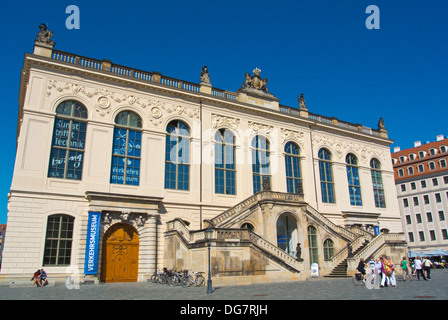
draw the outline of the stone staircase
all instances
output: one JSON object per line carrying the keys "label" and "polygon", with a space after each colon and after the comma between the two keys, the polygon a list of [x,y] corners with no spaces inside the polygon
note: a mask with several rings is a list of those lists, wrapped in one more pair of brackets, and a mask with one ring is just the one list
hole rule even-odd
{"label": "stone staircase", "polygon": [[[327,277],[338,278],[345,277],[351,277],[347,274],[348,264],[348,258],[347,258],[342,261],[327,275],[324,276]],[[365,241],[362,246],[361,246],[356,250],[353,252],[353,256],[355,256],[361,251],[368,245],[368,241]]]}
{"label": "stone staircase", "polygon": [[[277,282],[279,275],[283,275],[284,279],[303,279],[310,272],[308,264],[303,259],[290,255],[276,245],[276,241],[272,234],[266,233],[256,233],[248,229],[240,229],[241,224],[250,219],[276,226],[273,217],[284,211],[294,210],[300,217],[300,221],[308,221],[337,237],[348,245],[337,251],[334,256],[323,263],[321,276],[330,277],[351,277],[361,257],[367,258],[373,254],[378,254],[390,245],[402,247],[405,243],[402,234],[382,234],[375,236],[363,229],[356,227],[346,227],[337,225],[304,201],[303,196],[299,195],[269,191],[262,191],[248,198],[229,209],[209,220],[204,220],[205,228],[200,230],[191,230],[179,219],[168,222],[165,234],[165,252],[166,258],[170,265],[182,268],[199,270],[207,268],[207,261],[202,258],[207,256],[207,243],[211,244],[212,275],[222,280],[226,277],[232,281],[242,278],[254,280],[254,275],[260,279],[269,279]],[[207,231],[210,237],[205,237]]]}

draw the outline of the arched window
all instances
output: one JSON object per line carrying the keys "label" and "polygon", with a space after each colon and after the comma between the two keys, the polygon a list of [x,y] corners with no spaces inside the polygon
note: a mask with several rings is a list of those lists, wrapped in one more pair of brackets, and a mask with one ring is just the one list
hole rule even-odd
{"label": "arched window", "polygon": [[82,180],[82,175],[87,123],[87,110],[83,105],[75,101],[70,101],[61,102],[57,107],[53,133],[48,175],[51,178],[57,178],[77,180]]}
{"label": "arched window", "polygon": [[318,263],[318,249],[317,232],[316,228],[312,226],[308,226],[308,241],[309,249],[310,261],[310,265],[314,263]]}
{"label": "arched window", "polygon": [[47,226],[43,262],[43,266],[61,266],[70,265],[71,258],[74,218],[70,216],[62,214],[48,216]]}
{"label": "arched window", "polygon": [[254,231],[254,226],[252,224],[248,223],[244,223],[241,225],[241,229],[247,229],[251,231]]}
{"label": "arched window", "polygon": [[285,146],[285,160],[287,187],[287,193],[298,193],[298,189],[303,190],[300,166],[299,147],[295,144],[289,141]]}
{"label": "arched window", "polygon": [[166,130],[167,136],[166,134],[165,181],[165,189],[189,190],[190,157],[190,133],[187,125],[180,121],[174,120],[169,123]]}
{"label": "arched window", "polygon": [[252,141],[252,160],[253,182],[253,188],[254,194],[261,191],[266,189],[270,189],[271,180],[270,169],[270,148],[269,141],[265,137],[256,135]]}
{"label": "arched window", "polygon": [[330,239],[326,239],[324,242],[324,259],[327,260],[333,257],[334,253],[334,242]]}
{"label": "arched window", "polygon": [[320,149],[318,153],[319,163],[319,168],[321,187],[322,202],[327,203],[335,203],[334,190],[334,185],[332,173],[331,155],[329,151],[325,149]]}
{"label": "arched window", "polygon": [[215,135],[215,193],[236,195],[236,191],[235,174],[236,174],[235,167],[235,137],[230,130],[224,129],[219,129]]}
{"label": "arched window", "polygon": [[380,163],[377,159],[373,159],[370,161],[371,173],[372,181],[374,194],[375,206],[377,207],[384,208],[386,207],[385,200],[384,189],[382,180],[381,167]]}
{"label": "arched window", "polygon": [[286,214],[282,214],[278,219],[276,224],[277,236],[277,246],[284,251],[289,254],[295,256],[296,252],[295,253],[296,247],[296,226],[293,220]]}
{"label": "arched window", "polygon": [[350,202],[351,205],[362,206],[361,190],[359,177],[358,166],[357,158],[352,154],[348,154],[346,157],[346,167],[348,183],[349,188]]}
{"label": "arched window", "polygon": [[142,132],[141,134],[142,123],[141,119],[136,113],[129,111],[122,111],[116,116],[115,121],[112,156],[111,176],[110,181],[111,183],[131,185],[139,185],[141,154],[141,146]]}

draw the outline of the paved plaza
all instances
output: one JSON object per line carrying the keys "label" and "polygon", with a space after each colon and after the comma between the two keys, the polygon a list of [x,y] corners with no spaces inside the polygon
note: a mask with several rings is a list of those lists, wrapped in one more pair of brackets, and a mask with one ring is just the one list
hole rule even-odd
{"label": "paved plaza", "polygon": [[167,285],[155,284],[150,282],[140,283],[126,283],[90,284],[80,285],[78,289],[69,289],[63,284],[58,284],[41,288],[25,286],[17,287],[0,286],[0,300],[172,300],[187,301],[210,300],[320,300],[448,300],[448,269],[433,269],[431,273],[432,280],[428,281],[418,280],[404,282],[398,281],[397,286],[377,289],[368,289],[365,285],[359,286],[354,285],[351,278],[315,278],[299,282],[260,284],[237,286],[214,287],[213,294],[207,294],[207,287],[171,287]]}

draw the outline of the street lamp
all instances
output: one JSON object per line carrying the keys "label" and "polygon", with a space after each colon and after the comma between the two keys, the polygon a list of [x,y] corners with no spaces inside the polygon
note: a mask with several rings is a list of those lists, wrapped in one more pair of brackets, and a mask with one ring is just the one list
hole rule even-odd
{"label": "street lamp", "polygon": [[211,270],[210,258],[211,242],[211,237],[212,231],[209,226],[206,231],[206,237],[208,244],[208,272],[207,289],[207,293],[209,294],[213,293],[212,289]]}

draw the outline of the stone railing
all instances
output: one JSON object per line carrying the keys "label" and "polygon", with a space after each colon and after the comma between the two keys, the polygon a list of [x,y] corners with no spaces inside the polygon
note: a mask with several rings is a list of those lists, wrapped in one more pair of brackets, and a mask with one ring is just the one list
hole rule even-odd
{"label": "stone railing", "polygon": [[251,243],[257,246],[269,254],[274,257],[298,271],[303,267],[303,261],[299,261],[293,256],[287,253],[275,245],[267,241],[255,233],[251,231],[250,234],[250,239]]}
{"label": "stone railing", "polygon": [[234,217],[241,213],[250,208],[255,204],[265,200],[280,201],[291,201],[298,202],[303,201],[303,196],[297,194],[285,193],[270,191],[261,191],[239,203],[233,207],[225,211],[221,214],[210,220],[211,225],[215,227],[221,227],[230,221]]}
{"label": "stone railing", "polygon": [[[244,229],[210,228],[211,233],[210,237],[210,241],[215,243],[236,242],[240,243],[244,242],[246,243],[250,242],[255,246],[267,253],[270,258],[274,258],[282,262],[297,271],[300,270],[303,262],[299,261],[293,256],[287,253],[275,245],[269,242],[249,229]],[[188,244],[201,243],[206,243],[207,239],[206,234],[207,230],[205,229],[194,231],[190,231],[180,218],[171,221],[167,222],[167,232],[172,232],[174,231],[181,235]]]}
{"label": "stone railing", "polygon": [[[347,245],[335,255],[329,260],[331,260],[332,266],[336,266],[349,256],[349,254],[348,245]],[[350,243],[351,249],[352,247],[352,252],[357,250],[364,243],[365,239],[365,237],[361,235],[362,236],[359,236],[351,242]]]}
{"label": "stone railing", "polygon": [[346,238],[347,240],[352,241],[357,237],[355,234],[342,227],[335,224],[330,220],[320,213],[310,205],[307,205],[306,208],[307,213],[316,219],[321,221],[324,225],[326,225],[342,236]]}
{"label": "stone railing", "polygon": [[356,269],[358,263],[361,258],[367,259],[371,257],[376,252],[388,243],[401,243],[406,244],[405,238],[403,233],[381,233],[373,238],[366,247],[365,247],[359,252],[354,256],[348,260],[348,270],[352,270]]}

